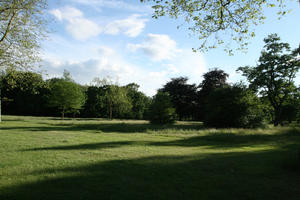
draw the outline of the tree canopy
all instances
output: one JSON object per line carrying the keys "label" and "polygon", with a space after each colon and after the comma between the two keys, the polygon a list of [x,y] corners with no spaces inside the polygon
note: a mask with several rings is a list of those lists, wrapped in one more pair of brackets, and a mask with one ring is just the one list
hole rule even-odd
{"label": "tree canopy", "polygon": [[[285,1],[279,0],[272,1],[258,0],[244,1],[246,0],[234,0],[236,1],[228,0],[139,0],[142,2],[154,2],[154,11],[153,17],[156,18],[167,15],[173,18],[182,18],[189,23],[188,28],[192,33],[196,34],[201,41],[200,46],[195,49],[202,50],[206,50],[210,48],[215,48],[225,43],[225,49],[232,53],[232,47],[228,47],[233,39],[238,45],[238,49],[245,49],[248,43],[248,39],[255,36],[253,25],[257,25],[263,23],[265,18],[263,11],[265,7],[279,7],[278,14],[283,15],[287,13],[285,9]],[[213,42],[209,42],[210,37],[214,39]]]}
{"label": "tree canopy", "polygon": [[65,80],[61,79],[61,80],[54,81],[51,83],[50,81],[50,85],[51,93],[49,97],[49,104],[51,107],[55,107],[59,109],[60,110],[62,114],[62,118],[64,118],[64,114],[67,112],[72,112],[74,113],[82,107],[85,101],[85,97],[83,92],[80,86],[75,83]]}
{"label": "tree canopy", "polygon": [[0,2],[0,69],[9,66],[26,68],[31,67],[39,60],[40,39],[42,39],[45,35],[45,27],[46,21],[42,14],[44,9],[46,8],[46,0],[5,0]]}
{"label": "tree canopy", "polygon": [[277,125],[282,122],[281,116],[282,108],[284,103],[287,99],[296,89],[294,83],[294,79],[296,76],[296,74],[300,68],[300,60],[296,58],[298,51],[298,49],[291,51],[289,44],[287,43],[280,42],[280,37],[276,34],[272,34],[264,39],[265,44],[264,48],[261,53],[257,66],[253,67],[245,66],[247,67],[240,67],[238,70],[247,78],[250,83],[250,88],[259,92],[262,96],[266,96],[274,110],[274,125]]}

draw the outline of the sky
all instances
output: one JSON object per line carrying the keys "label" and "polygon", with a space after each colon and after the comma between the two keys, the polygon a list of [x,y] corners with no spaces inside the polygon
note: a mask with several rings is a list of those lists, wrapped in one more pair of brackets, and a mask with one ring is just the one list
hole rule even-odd
{"label": "sky", "polygon": [[[81,84],[91,85],[94,78],[108,78],[121,85],[136,83],[140,85],[140,90],[149,96],[155,95],[157,89],[161,87],[172,78],[184,76],[189,78],[189,83],[199,84],[203,80],[202,75],[213,68],[220,68],[230,75],[229,82],[234,83],[244,79],[240,74],[236,73],[236,69],[241,66],[255,66],[264,45],[263,38],[272,33],[276,33],[281,37],[282,41],[290,44],[292,48],[298,47],[300,40],[300,4],[294,1],[287,1],[288,8],[293,10],[279,21],[278,19],[277,10],[269,8],[264,10],[267,19],[264,24],[255,27],[256,38],[250,40],[247,53],[235,52],[233,56],[229,56],[222,48],[213,49],[206,52],[193,52],[192,48],[198,48],[200,43],[196,35],[191,35],[187,28],[187,24],[178,29],[177,26],[185,23],[180,19],[171,19],[167,17],[156,19],[152,18],[153,11],[149,3],[142,3],[138,0],[49,0],[49,6],[46,16],[48,18],[50,31],[48,39],[42,43],[42,71],[44,71],[44,78],[61,77],[64,70],[68,70],[75,81]],[[299,73],[295,83],[300,84]]]}

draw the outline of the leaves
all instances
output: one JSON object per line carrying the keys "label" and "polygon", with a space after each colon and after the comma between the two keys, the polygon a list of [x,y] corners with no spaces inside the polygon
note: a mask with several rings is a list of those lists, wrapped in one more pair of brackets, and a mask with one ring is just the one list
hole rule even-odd
{"label": "leaves", "polygon": [[0,69],[9,66],[24,68],[29,68],[39,62],[40,58],[39,59],[40,40],[45,38],[46,29],[45,31],[46,20],[43,16],[43,11],[46,7],[46,0],[7,0],[5,1],[0,1],[0,65]]}
{"label": "leaves", "polygon": [[241,0],[164,0],[139,0],[142,2],[152,2],[154,3],[153,7],[154,11],[153,17],[156,18],[163,16],[168,16],[172,18],[183,18],[188,24],[188,29],[201,40],[198,48],[193,48],[196,50],[205,51],[212,48],[223,45],[226,51],[231,55],[233,48],[230,41],[234,40],[237,45],[236,50],[245,50],[248,44],[249,39],[255,36],[254,31],[254,26],[264,23],[265,17],[263,11],[264,7],[278,7],[279,9],[278,15],[282,16],[287,13],[284,2],[280,0],[276,0],[271,2],[263,0],[253,0],[249,1]]}

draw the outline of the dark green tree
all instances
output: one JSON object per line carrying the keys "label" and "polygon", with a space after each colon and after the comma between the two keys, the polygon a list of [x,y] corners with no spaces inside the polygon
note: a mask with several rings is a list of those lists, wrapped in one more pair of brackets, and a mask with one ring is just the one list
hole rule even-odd
{"label": "dark green tree", "polygon": [[196,99],[197,107],[197,119],[199,120],[203,120],[205,115],[205,107],[209,100],[208,99],[209,95],[216,89],[221,88],[228,86],[227,79],[230,76],[222,70],[217,68],[213,68],[215,69],[209,69],[211,70],[203,75],[203,80],[198,87],[199,87],[199,90],[197,94],[197,101]]}
{"label": "dark green tree", "polygon": [[247,77],[250,84],[250,88],[256,91],[261,95],[267,97],[274,111],[274,125],[276,126],[283,122],[282,115],[282,109],[285,102],[289,97],[295,90],[294,79],[300,67],[300,60],[295,58],[299,50],[291,51],[289,44],[280,42],[280,37],[276,34],[272,34],[264,39],[265,45],[261,53],[257,66],[253,67],[245,66],[247,67],[240,67],[238,71],[242,72],[243,76]]}
{"label": "dark green tree", "polygon": [[61,79],[62,80],[57,80],[52,82],[52,84],[50,81],[50,90],[51,92],[49,98],[49,106],[57,108],[61,112],[62,116],[62,119],[64,119],[65,112],[66,113],[70,112],[74,113],[78,111],[83,105],[85,101],[85,97],[81,87],[77,84],[73,82],[68,81]]}
{"label": "dark green tree", "polygon": [[233,86],[228,86],[221,88],[216,89],[210,94],[208,98],[208,102],[205,107],[205,111],[204,124],[210,127],[225,128],[229,128],[233,127],[238,128],[253,128],[257,127],[262,126],[264,117],[263,107],[259,100],[254,93],[254,92],[240,85]]}
{"label": "dark green tree", "polygon": [[49,89],[46,82],[43,80],[41,75],[33,72],[25,71],[17,71],[11,68],[6,70],[6,71],[1,78],[3,107],[5,108],[3,112],[4,114],[23,115],[45,115],[46,103],[47,102],[46,95],[49,91]]}
{"label": "dark green tree", "polygon": [[193,118],[195,109],[196,108],[197,88],[195,84],[189,84],[187,83],[188,79],[187,77],[179,77],[177,78],[172,78],[171,81],[167,82],[159,91],[163,92],[167,92],[171,98],[171,100],[176,110],[176,112],[180,120]]}
{"label": "dark green tree", "polygon": [[171,101],[171,98],[168,93],[158,91],[158,92],[154,97],[152,103],[150,107],[149,114],[150,122],[154,124],[171,124],[175,122],[176,116],[176,112]]}

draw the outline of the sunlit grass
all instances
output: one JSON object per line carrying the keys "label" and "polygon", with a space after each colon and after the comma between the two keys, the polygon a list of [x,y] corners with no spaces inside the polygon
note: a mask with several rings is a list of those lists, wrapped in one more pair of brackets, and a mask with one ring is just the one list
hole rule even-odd
{"label": "sunlit grass", "polygon": [[3,121],[0,125],[0,199],[129,199],[299,199],[300,193],[300,175],[297,160],[297,153],[300,147],[300,128],[296,126],[290,127],[271,127],[264,129],[205,129],[200,122],[179,122],[173,125],[158,126],[150,124],[146,121],[93,119],[69,119],[62,121],[58,118],[4,116]]}

